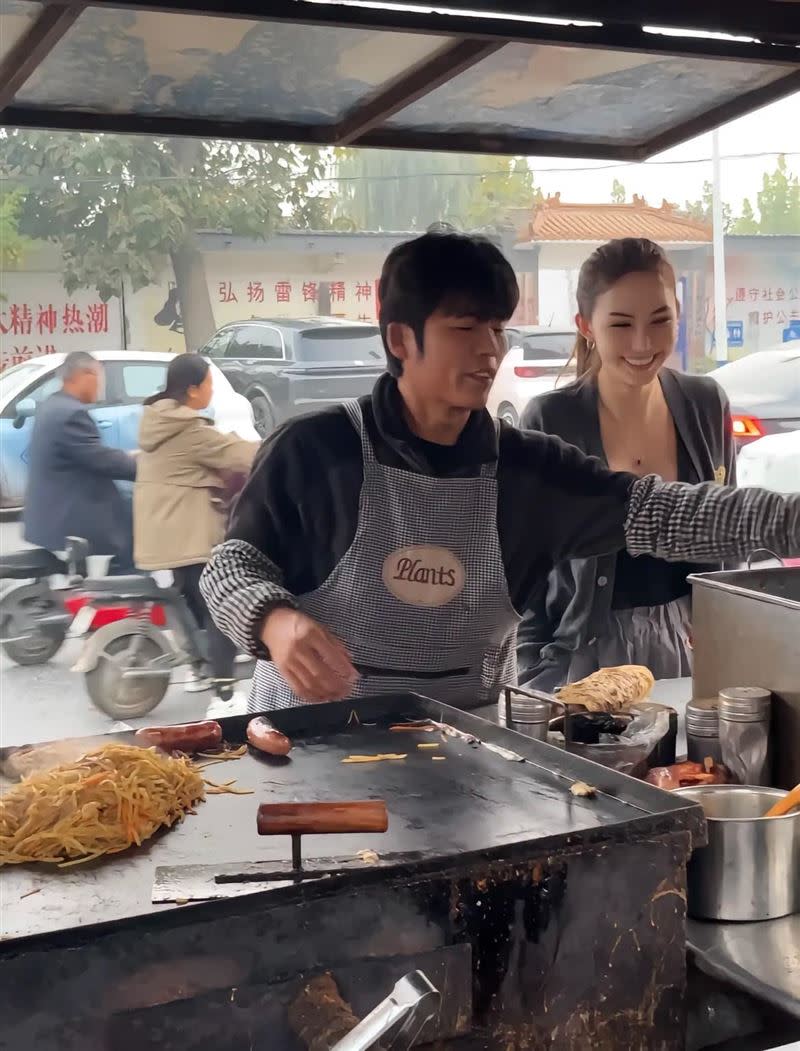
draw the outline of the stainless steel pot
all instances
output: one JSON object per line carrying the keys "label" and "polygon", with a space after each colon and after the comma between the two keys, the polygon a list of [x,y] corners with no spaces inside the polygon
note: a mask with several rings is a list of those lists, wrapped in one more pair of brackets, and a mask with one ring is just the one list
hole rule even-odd
{"label": "stainless steel pot", "polygon": [[767,810],[786,794],[783,790],[739,785],[712,785],[678,789],[674,792],[699,804],[704,808],[708,829],[708,845],[694,851],[688,867],[688,912],[694,918],[733,921],[757,921],[781,917],[800,910],[800,811],[775,818],[763,818]]}

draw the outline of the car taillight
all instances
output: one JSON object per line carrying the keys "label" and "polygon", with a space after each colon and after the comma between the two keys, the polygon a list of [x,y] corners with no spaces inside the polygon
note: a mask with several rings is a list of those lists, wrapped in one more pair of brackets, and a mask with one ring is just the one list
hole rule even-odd
{"label": "car taillight", "polygon": [[761,422],[758,418],[752,416],[737,414],[732,415],[732,431],[734,436],[738,438],[757,438],[762,436],[766,433]]}
{"label": "car taillight", "polygon": [[524,366],[514,366],[514,374],[519,378],[535,378],[550,374],[555,370],[548,368],[522,365]]}

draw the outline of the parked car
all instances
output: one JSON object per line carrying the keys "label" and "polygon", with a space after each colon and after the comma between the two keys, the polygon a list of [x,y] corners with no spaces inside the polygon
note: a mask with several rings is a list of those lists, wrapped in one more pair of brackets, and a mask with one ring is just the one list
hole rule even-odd
{"label": "parked car", "polygon": [[385,355],[378,325],[326,317],[300,319],[254,319],[229,324],[220,329],[200,351],[216,363],[229,379],[234,389],[248,399],[253,409],[256,428],[261,436],[266,436],[279,424],[291,418],[370,393],[375,382],[385,369]]}
{"label": "parked car", "polygon": [[[740,486],[757,486],[787,494],[800,492],[800,429],[792,431],[769,435],[752,441],[742,448],[737,459],[737,481]],[[795,559],[783,559],[786,565],[800,566],[800,550]]]}
{"label": "parked car", "polygon": [[[36,407],[61,386],[58,370],[66,355],[57,354],[42,356],[9,368],[0,375],[0,508],[17,508],[22,505],[27,481],[28,453]],[[137,447],[142,400],[164,387],[168,364],[174,355],[166,353],[107,351],[94,354],[105,366],[105,392],[103,400],[90,409],[104,441],[111,446],[132,451]],[[211,407],[216,427],[225,432],[233,432],[248,440],[258,440],[252,410],[246,399],[236,394],[222,372],[212,364],[214,391]]]}
{"label": "parked car", "polygon": [[487,406],[491,414],[516,426],[529,401],[536,395],[553,389],[557,384],[571,382],[575,377],[574,367],[567,368],[575,340],[575,330],[549,328],[544,326],[515,326],[505,329],[509,349],[500,367],[489,395]]}
{"label": "parked car", "polygon": [[754,352],[712,371],[712,375],[726,392],[731,404],[734,434],[738,449],[766,435],[782,433],[800,428],[800,341],[793,341],[769,350]]}

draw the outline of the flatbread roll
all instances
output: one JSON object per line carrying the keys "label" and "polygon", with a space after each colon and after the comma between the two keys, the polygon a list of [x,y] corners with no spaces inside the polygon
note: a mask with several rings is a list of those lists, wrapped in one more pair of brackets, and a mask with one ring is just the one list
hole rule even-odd
{"label": "flatbread roll", "polygon": [[581,705],[589,711],[623,712],[647,698],[655,682],[654,677],[647,667],[632,665],[601,669],[581,680],[564,686],[557,694],[558,700],[568,705]]}

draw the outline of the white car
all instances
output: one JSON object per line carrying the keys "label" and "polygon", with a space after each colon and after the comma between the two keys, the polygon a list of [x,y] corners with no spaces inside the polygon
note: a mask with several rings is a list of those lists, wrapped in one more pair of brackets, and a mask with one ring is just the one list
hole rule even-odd
{"label": "white car", "polygon": [[[67,355],[57,354],[38,357],[9,368],[0,375],[0,509],[19,508],[23,502],[28,470],[28,451],[36,406],[61,386],[58,370]],[[164,388],[168,365],[174,355],[166,353],[125,351],[102,351],[93,354],[105,367],[105,390],[103,400],[90,408],[104,441],[110,446],[132,451],[137,448],[139,423],[144,399]],[[252,407],[246,398],[234,392],[228,380],[216,366],[211,364],[214,392],[210,408],[217,428],[226,433],[234,433],[247,440],[259,441],[254,424]]]}
{"label": "white car", "polygon": [[[800,493],[800,429],[785,433],[769,435],[745,445],[737,456],[737,482],[739,486],[756,486],[787,494]],[[784,559],[785,565],[800,566],[800,550],[795,559]]]}
{"label": "white car", "polygon": [[509,349],[497,373],[488,398],[487,407],[492,415],[513,425],[517,425],[528,402],[535,396],[575,380],[575,367],[569,363],[576,336],[574,330],[552,328],[541,326],[515,326],[506,329]]}

